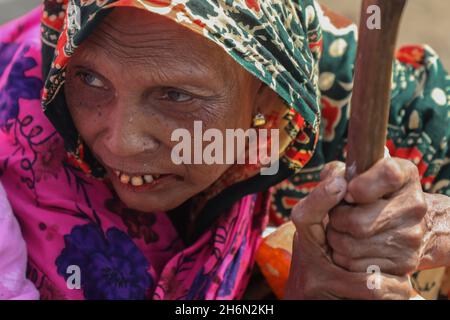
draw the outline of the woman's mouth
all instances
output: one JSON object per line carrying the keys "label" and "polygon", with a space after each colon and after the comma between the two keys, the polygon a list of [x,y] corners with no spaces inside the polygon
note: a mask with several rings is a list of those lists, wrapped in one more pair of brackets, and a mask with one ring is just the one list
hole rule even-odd
{"label": "woman's mouth", "polygon": [[138,192],[146,191],[151,189],[171,178],[175,178],[175,174],[131,174],[120,171],[116,169],[112,169],[110,172],[111,179],[117,180],[118,184],[131,191]]}

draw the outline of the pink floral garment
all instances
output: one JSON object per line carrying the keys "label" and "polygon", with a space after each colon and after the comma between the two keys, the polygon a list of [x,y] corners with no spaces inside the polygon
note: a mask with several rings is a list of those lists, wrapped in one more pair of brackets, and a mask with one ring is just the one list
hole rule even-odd
{"label": "pink floral garment", "polygon": [[[266,224],[267,201],[260,195],[248,195],[239,201],[190,247],[184,247],[166,213],[141,213],[123,207],[106,183],[87,176],[71,165],[67,159],[62,140],[42,112],[40,98],[42,92],[40,26],[41,8],[37,8],[25,16],[0,28],[0,179],[7,193],[16,216],[20,222],[28,249],[29,259],[28,276],[38,288],[43,299],[232,299],[241,297],[246,286],[262,230]],[[81,288],[70,289],[73,278],[73,265],[80,269]]]}

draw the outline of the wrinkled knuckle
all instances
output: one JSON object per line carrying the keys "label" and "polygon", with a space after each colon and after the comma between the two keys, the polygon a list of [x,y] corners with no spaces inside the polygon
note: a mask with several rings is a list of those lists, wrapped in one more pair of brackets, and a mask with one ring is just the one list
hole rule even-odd
{"label": "wrinkled knuckle", "polygon": [[354,238],[361,239],[365,239],[370,237],[373,231],[372,225],[364,223],[364,222],[358,219],[351,219],[349,223],[349,231],[348,231]]}
{"label": "wrinkled knuckle", "polygon": [[351,259],[345,256],[335,252],[333,252],[332,257],[334,262],[341,267],[345,269],[350,270],[351,268]]}
{"label": "wrinkled knuckle", "polygon": [[392,189],[396,189],[400,188],[403,184],[404,176],[405,174],[400,167],[394,160],[390,159],[390,160],[385,162],[383,170],[383,177],[387,185],[391,187]]}
{"label": "wrinkled knuckle", "polygon": [[428,210],[428,205],[423,194],[421,190],[414,196],[414,200],[411,203],[410,212],[416,217],[421,219],[424,217]]}
{"label": "wrinkled knuckle", "polygon": [[402,264],[397,266],[395,270],[394,274],[398,276],[403,276],[407,275],[415,269],[409,264],[411,263],[407,262],[403,262]]}
{"label": "wrinkled knuckle", "polygon": [[350,258],[348,260],[347,267],[345,268],[351,272],[361,272],[360,268],[361,269],[362,268],[360,264],[359,264],[354,260]]}
{"label": "wrinkled knuckle", "polygon": [[404,256],[394,258],[392,261],[393,265],[391,265],[383,271],[396,276],[402,276],[408,273],[409,269],[408,264],[408,258]]}
{"label": "wrinkled knuckle", "polygon": [[405,163],[404,166],[405,168],[408,173],[410,179],[415,180],[419,178],[420,177],[418,167],[412,161],[403,159],[401,160]]}
{"label": "wrinkled knuckle", "polygon": [[421,247],[424,235],[424,230],[421,225],[417,225],[410,229],[407,235],[407,240],[408,244],[411,249],[416,250],[420,248]]}
{"label": "wrinkled knuckle", "polygon": [[417,169],[417,167],[412,160],[403,158],[393,158],[392,160],[394,161],[401,167],[406,171],[413,170]]}

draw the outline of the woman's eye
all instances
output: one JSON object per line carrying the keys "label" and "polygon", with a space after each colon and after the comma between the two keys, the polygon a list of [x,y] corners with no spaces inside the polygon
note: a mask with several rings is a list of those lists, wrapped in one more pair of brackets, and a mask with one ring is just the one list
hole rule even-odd
{"label": "woman's eye", "polygon": [[167,100],[173,101],[176,102],[187,102],[193,99],[194,98],[190,95],[179,91],[173,90],[167,90],[163,98]]}
{"label": "woman's eye", "polygon": [[106,88],[105,84],[97,77],[91,73],[87,72],[80,72],[79,75],[83,82],[88,85],[92,87],[99,88],[103,89]]}

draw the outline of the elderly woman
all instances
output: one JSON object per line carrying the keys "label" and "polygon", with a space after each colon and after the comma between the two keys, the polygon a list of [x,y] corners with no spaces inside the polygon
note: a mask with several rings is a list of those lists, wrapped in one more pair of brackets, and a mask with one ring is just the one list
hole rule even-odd
{"label": "elderly woman", "polygon": [[[446,158],[448,151],[450,81],[436,55],[429,48],[411,47],[400,50],[394,70],[388,146],[393,157],[382,161],[347,185],[342,173],[345,145],[355,46],[355,27],[320,8],[313,0],[258,1],[166,0],[94,0],[44,1],[44,6],[0,29],[0,177],[22,229],[28,250],[28,276],[44,299],[237,299],[246,292],[262,234],[268,223],[280,224],[292,216],[297,229],[286,298],[409,298],[410,289],[409,275],[416,270],[450,265],[450,199],[444,195],[450,193],[450,173]],[[201,121],[205,130],[249,129],[254,128],[279,129],[279,169],[275,175],[262,175],[260,164],[175,164],[171,155],[176,143],[171,137],[175,129],[184,128],[194,135],[194,121]],[[371,265],[380,266],[382,281],[378,290],[368,290],[366,268]]]}

